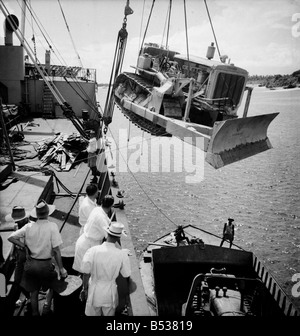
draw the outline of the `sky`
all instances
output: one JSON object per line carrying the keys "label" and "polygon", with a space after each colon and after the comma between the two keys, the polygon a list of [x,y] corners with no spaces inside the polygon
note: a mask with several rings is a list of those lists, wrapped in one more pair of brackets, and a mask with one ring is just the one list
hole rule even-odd
{"label": "sky", "polygon": [[[300,0],[206,0],[221,55],[228,55],[230,62],[247,70],[250,75],[262,75],[289,74],[300,69]],[[127,0],[26,0],[35,15],[34,19],[27,8],[25,24],[25,38],[33,53],[34,47],[31,38],[35,35],[37,55],[40,63],[45,63],[45,52],[51,44],[54,51],[51,55],[51,64],[65,64],[97,69],[97,83],[109,83],[118,34],[122,26],[124,17],[124,10]],[[185,27],[183,0],[172,0],[172,6],[168,44],[170,49],[186,54],[188,45],[189,54],[205,57],[208,45],[215,41],[203,0],[185,0],[187,23]],[[127,17],[126,27],[128,34],[123,70],[130,71],[137,61],[138,54],[152,6],[153,0],[130,0],[129,3],[134,13]],[[156,0],[144,42],[166,43],[166,22],[169,0]],[[16,15],[21,23],[21,0],[0,0],[0,5],[4,3],[10,14]],[[4,31],[0,27],[0,45],[4,45]],[[0,10],[0,23],[3,28],[4,16]],[[13,45],[21,45],[18,39],[15,35]],[[61,5],[67,22],[67,27],[59,6]],[[218,60],[218,53],[216,49],[214,60]],[[43,35],[48,36],[46,41]]]}

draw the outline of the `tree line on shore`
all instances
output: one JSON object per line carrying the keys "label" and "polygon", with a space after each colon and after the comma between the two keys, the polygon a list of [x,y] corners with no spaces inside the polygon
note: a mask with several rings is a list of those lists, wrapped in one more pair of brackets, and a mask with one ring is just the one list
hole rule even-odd
{"label": "tree line on shore", "polygon": [[[264,75],[255,75],[249,76],[248,80],[248,84],[255,84],[261,86],[266,86],[267,88],[284,87],[288,88],[299,87],[300,85],[300,70],[299,70],[289,74],[282,75],[280,74],[262,76]],[[110,85],[107,83],[98,83],[98,87],[107,87]]]}
{"label": "tree line on shore", "polygon": [[289,88],[299,87],[300,85],[300,70],[299,70],[289,74],[282,75],[280,74],[262,76],[264,75],[255,75],[249,76],[248,80],[248,84],[257,84],[260,86],[265,86],[268,88],[282,87]]}

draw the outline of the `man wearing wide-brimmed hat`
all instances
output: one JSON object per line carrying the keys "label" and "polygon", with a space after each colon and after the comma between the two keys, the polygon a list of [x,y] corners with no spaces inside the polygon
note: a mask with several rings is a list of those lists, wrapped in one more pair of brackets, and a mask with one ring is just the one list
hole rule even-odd
{"label": "man wearing wide-brimmed hat", "polygon": [[228,222],[224,224],[223,231],[223,237],[220,246],[222,246],[225,241],[228,241],[229,243],[229,247],[231,248],[233,243],[234,237],[234,223],[233,225],[234,219],[230,217],[228,218]]}
{"label": "man wearing wide-brimmed hat", "polygon": [[120,273],[125,278],[130,279],[131,272],[130,263],[127,250],[121,250],[119,243],[124,227],[123,223],[116,222],[112,222],[110,226],[106,228],[108,236],[106,241],[100,245],[92,247],[88,250],[84,256],[82,264],[83,278],[83,287],[80,296],[83,301],[87,299],[85,313],[88,316],[114,316],[119,301],[116,280]]}
{"label": "man wearing wide-brimmed hat", "polygon": [[32,315],[39,316],[38,301],[38,293],[41,288],[44,290],[50,288],[47,297],[45,306],[50,307],[53,293],[52,289],[59,291],[65,289],[62,284],[58,279],[52,260],[52,255],[54,255],[62,277],[66,277],[67,273],[63,266],[60,251],[60,246],[62,242],[61,236],[58,229],[57,224],[48,220],[49,213],[51,213],[55,210],[55,206],[47,204],[44,200],[40,200],[30,215],[37,217],[37,221],[28,223],[21,228],[10,235],[9,240],[14,244],[25,249],[27,259],[25,263],[21,286],[30,293],[32,311]]}
{"label": "man wearing wide-brimmed hat", "polygon": [[[13,304],[18,300],[22,290],[27,299],[29,299],[29,293],[23,289],[20,285],[23,273],[25,261],[26,261],[26,255],[25,250],[17,245],[14,245],[13,253],[16,261],[14,273],[14,281],[12,287],[10,291],[10,302]],[[25,210],[25,208],[21,206],[14,206],[11,213],[5,216],[5,220],[8,222],[14,222],[16,226],[15,229],[20,229],[30,221],[35,221],[38,219],[33,216],[31,216],[29,212]],[[9,242],[10,240],[9,236],[8,238]],[[24,242],[24,239],[21,240]],[[14,309],[14,307],[11,308]]]}

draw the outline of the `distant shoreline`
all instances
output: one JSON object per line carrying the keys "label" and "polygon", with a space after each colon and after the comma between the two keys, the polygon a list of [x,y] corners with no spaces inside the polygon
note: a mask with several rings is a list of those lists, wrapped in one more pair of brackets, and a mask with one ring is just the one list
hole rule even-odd
{"label": "distant shoreline", "polygon": [[[297,87],[292,87],[290,88],[282,86],[271,87],[267,87],[264,85],[262,85],[249,83],[247,85],[254,88],[263,88],[267,89],[271,91],[286,90],[291,90],[300,89],[300,85],[295,86]],[[98,84],[98,88],[105,88],[109,87],[109,84]]]}
{"label": "distant shoreline", "polygon": [[256,89],[259,88],[263,89],[267,89],[267,91],[287,91],[300,89],[300,85],[298,85],[295,87],[275,86],[277,87],[267,87],[263,85],[253,84],[249,84],[247,85]]}

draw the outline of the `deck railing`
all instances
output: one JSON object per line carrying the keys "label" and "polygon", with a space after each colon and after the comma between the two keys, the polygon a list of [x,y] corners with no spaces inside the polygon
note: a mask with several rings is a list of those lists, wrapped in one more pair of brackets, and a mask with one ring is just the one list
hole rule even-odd
{"label": "deck railing", "polygon": [[286,294],[274,278],[270,275],[265,266],[263,266],[256,256],[253,253],[253,266],[257,274],[260,279],[264,283],[266,287],[286,316],[298,316],[300,315],[299,311],[295,308],[291,301],[288,299]]}

